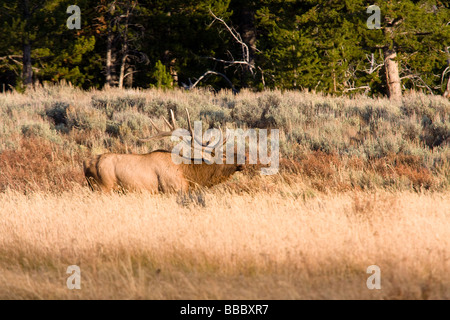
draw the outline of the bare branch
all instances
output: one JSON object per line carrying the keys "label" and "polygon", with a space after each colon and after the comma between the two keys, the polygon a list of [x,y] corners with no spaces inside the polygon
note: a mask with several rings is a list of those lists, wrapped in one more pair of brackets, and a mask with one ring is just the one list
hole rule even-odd
{"label": "bare branch", "polygon": [[[236,42],[241,46],[242,54],[242,60],[238,61],[234,60],[231,54],[232,60],[225,60],[212,57],[205,57],[209,59],[230,65],[243,65],[247,66],[253,77],[255,73],[255,65],[252,63],[250,63],[250,57],[248,45],[243,41],[241,35],[233,28],[229,26],[223,19],[218,17],[213,13],[211,9],[208,10],[214,19],[210,25],[212,25],[215,21],[219,21],[226,29],[231,35]],[[256,50],[258,48],[253,48]]]}
{"label": "bare branch", "polygon": [[[446,73],[449,71],[450,71],[450,54],[449,49],[450,47],[445,47],[445,51],[447,55],[447,67],[442,74],[441,83],[442,84]],[[443,94],[443,97],[448,98],[450,98],[450,78],[449,76],[447,83],[446,88]]]}
{"label": "bare branch", "polygon": [[12,59],[17,58],[22,58],[22,55],[7,55],[9,56],[0,57],[0,60]]}
{"label": "bare branch", "polygon": [[193,83],[191,83],[188,85],[187,85],[184,83],[182,83],[183,87],[188,90],[192,89],[197,86],[197,84],[201,81],[207,76],[211,74],[218,75],[224,78],[228,83],[232,89],[233,93],[237,93],[238,92],[232,83],[227,76],[222,73],[216,71],[208,70]]}
{"label": "bare branch", "polygon": [[351,88],[344,89],[343,93],[344,92],[347,92],[355,90],[364,89],[366,90],[364,91],[368,91],[370,90],[370,86],[366,85],[367,86],[363,86]]}
{"label": "bare branch", "polygon": [[[265,86],[264,74],[262,69],[258,66],[257,68],[253,62],[250,62],[250,58],[248,45],[243,41],[241,35],[233,28],[228,25],[222,18],[218,17],[209,8],[209,12],[214,19],[209,26],[210,26],[216,21],[220,22],[230,34],[235,41],[241,46],[242,54],[242,60],[235,60],[233,56],[229,50],[228,54],[231,60],[227,60],[208,56],[209,57],[200,57],[200,58],[212,60],[212,61],[219,62],[225,65],[225,69],[231,66],[236,66],[247,67],[251,74],[255,77],[255,71],[256,67],[261,73],[261,77],[263,85]],[[224,74],[217,71],[209,70],[202,74],[193,84],[189,78],[189,84],[182,83],[183,87],[188,90],[192,89],[198,85],[203,79],[209,75],[216,75],[220,76],[225,79],[232,89],[233,93],[237,93],[238,92],[229,78]],[[256,48],[253,49],[257,50]]]}
{"label": "bare branch", "polygon": [[441,84],[444,82],[444,78],[447,72],[448,73],[450,70],[450,66],[448,66],[443,72],[441,78]]}
{"label": "bare branch", "polygon": [[369,74],[371,74],[380,68],[384,66],[384,63],[378,64],[376,61],[374,54],[372,53],[370,58],[366,53],[366,57],[370,64],[370,69],[364,69],[365,72]]}
{"label": "bare branch", "polygon": [[[246,61],[226,60],[221,59],[213,57],[211,57],[207,56],[209,57],[204,57],[202,58],[208,59],[228,65],[228,66],[224,67],[226,68],[233,65],[241,65],[248,66],[249,70],[251,71],[252,75],[254,74],[253,70],[255,67],[254,65]],[[259,66],[258,69],[260,69]]]}
{"label": "bare branch", "polygon": [[134,70],[134,71],[127,72],[124,76],[123,79],[124,79],[128,76],[135,73],[140,72],[138,70]]}
{"label": "bare branch", "polygon": [[229,27],[227,23],[221,18],[217,17],[212,11],[213,10],[209,9],[210,14],[213,16],[214,20],[212,23],[216,20],[222,23],[229,32],[234,39],[242,46],[243,56],[244,61],[249,62],[249,50],[247,45],[242,39],[239,33],[233,28]]}

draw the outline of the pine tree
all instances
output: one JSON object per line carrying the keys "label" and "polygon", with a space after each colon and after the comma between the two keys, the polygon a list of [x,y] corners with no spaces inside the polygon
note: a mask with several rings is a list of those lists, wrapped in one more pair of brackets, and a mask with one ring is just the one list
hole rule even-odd
{"label": "pine tree", "polygon": [[384,68],[386,80],[385,84],[389,97],[395,100],[400,100],[402,93],[402,88],[423,89],[432,94],[437,91],[441,91],[440,76],[446,67],[446,58],[445,49],[450,46],[450,28],[448,24],[450,17],[450,9],[438,1],[406,1],[382,1],[379,5],[382,15],[381,29],[377,30],[360,29],[366,42],[368,49],[373,51],[379,49],[383,50]]}

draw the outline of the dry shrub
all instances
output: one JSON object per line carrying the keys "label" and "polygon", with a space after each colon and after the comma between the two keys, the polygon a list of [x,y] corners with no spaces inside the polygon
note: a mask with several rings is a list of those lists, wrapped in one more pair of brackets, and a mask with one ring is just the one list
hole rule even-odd
{"label": "dry shrub", "polygon": [[302,173],[309,177],[314,178],[321,178],[325,180],[331,179],[334,174],[336,170],[341,164],[341,162],[338,156],[334,154],[330,154],[320,151],[314,151],[306,156],[305,158],[300,160],[300,164]]}
{"label": "dry shrub", "polygon": [[65,111],[66,115],[65,117],[68,128],[77,128],[83,130],[99,130],[103,133],[106,129],[106,115],[96,109],[85,107],[77,107],[69,105]]}
{"label": "dry shrub", "polygon": [[303,174],[311,178],[317,178],[330,179],[334,174],[337,168],[341,166],[341,162],[338,156],[334,154],[328,154],[324,152],[320,151],[312,151],[310,154],[301,156],[296,159],[281,159],[279,163],[280,167],[280,172],[283,174]]}
{"label": "dry shrub", "polygon": [[369,161],[371,168],[385,178],[395,179],[402,176],[408,178],[415,190],[423,188],[428,189],[432,188],[434,184],[433,176],[430,170],[423,166],[423,159],[417,156],[401,154],[391,154],[382,158]]}
{"label": "dry shrub", "polygon": [[91,149],[94,147],[96,142],[98,143],[104,140],[104,133],[98,130],[87,130],[73,129],[66,135],[69,139],[69,141],[72,141],[79,145],[85,146]]}
{"label": "dry shrub", "polygon": [[286,175],[293,174],[299,174],[302,172],[302,168],[301,164],[297,161],[289,159],[280,159],[279,165],[280,167],[280,171],[281,173]]}
{"label": "dry shrub", "polygon": [[428,169],[424,168],[413,168],[403,164],[401,164],[395,167],[395,172],[400,176],[406,176],[410,180],[412,184],[414,189],[418,189],[422,188],[429,189],[434,185],[434,181],[433,177]]}
{"label": "dry shrub", "polygon": [[93,137],[92,132],[87,130],[83,130],[73,129],[68,134],[69,139],[79,145],[83,145],[92,148]]}
{"label": "dry shrub", "polygon": [[[423,157],[401,154],[390,154],[382,158],[365,160],[354,156],[350,158],[346,159],[334,154],[328,154],[321,151],[315,151],[296,160],[288,159],[282,159],[280,162],[280,173],[288,182],[290,176],[302,176],[310,181],[311,186],[315,189],[322,192],[332,189],[341,192],[359,188],[357,184],[353,184],[346,180],[339,172],[359,172],[370,179],[371,175],[376,174],[387,183],[395,181],[400,181],[402,177],[407,178],[403,181],[409,181],[412,189],[416,190],[427,189],[431,189],[437,185],[434,177],[431,171],[424,166]],[[384,187],[380,183],[378,187]]]}
{"label": "dry shrub", "polygon": [[51,143],[41,138],[33,137],[25,139],[21,139],[20,146],[17,150],[6,150],[0,154],[0,191],[4,191],[8,188],[23,192],[38,191],[47,191],[56,192],[70,190],[76,185],[84,184],[84,179],[82,174],[80,154],[72,155],[68,154],[61,146]]}
{"label": "dry shrub", "polygon": [[354,169],[360,171],[364,170],[366,168],[366,164],[361,158],[354,156],[352,156],[352,157],[348,159],[347,164],[348,167],[352,169]]}
{"label": "dry shrub", "polygon": [[421,158],[417,156],[401,154],[402,153],[398,154],[393,154],[388,156],[388,157],[392,163],[393,162],[397,165],[403,164],[413,168],[418,169],[422,168],[422,162],[423,162]]}
{"label": "dry shrub", "polygon": [[339,169],[344,165],[338,155],[326,153],[322,151],[311,151],[313,152],[295,159],[280,159],[280,173],[284,181],[289,183],[291,180],[294,184],[296,182],[295,176],[301,176],[303,180],[310,180],[311,186],[315,189],[321,192],[325,192],[328,190],[333,189],[339,192],[347,191],[353,188],[351,186],[348,182],[341,181],[337,174]]}

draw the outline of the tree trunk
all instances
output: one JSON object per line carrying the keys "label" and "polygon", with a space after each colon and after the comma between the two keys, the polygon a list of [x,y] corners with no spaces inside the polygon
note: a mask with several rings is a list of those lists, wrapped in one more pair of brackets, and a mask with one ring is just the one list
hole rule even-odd
{"label": "tree trunk", "polygon": [[119,77],[119,83],[118,85],[119,89],[122,89],[123,87],[124,78],[125,74],[127,60],[128,56],[127,53],[128,49],[128,45],[126,37],[125,37],[123,46],[122,51],[123,52],[121,61]]}
{"label": "tree trunk", "polygon": [[29,40],[25,40],[29,42],[24,43],[23,50],[23,70],[22,74],[23,80],[23,84],[28,88],[29,88],[33,85],[32,78],[33,74],[32,70],[31,53],[31,44],[30,46]]}
{"label": "tree trunk", "polygon": [[133,87],[133,76],[134,70],[133,66],[128,65],[127,69],[126,70],[126,74],[124,78],[124,79],[126,86],[126,87],[131,88]]}
{"label": "tree trunk", "polygon": [[[243,42],[248,45],[248,60],[249,64],[254,65],[255,63],[256,34],[255,29],[255,11],[251,8],[244,2],[243,7],[240,8],[239,17],[239,30],[242,37]],[[248,73],[250,70],[247,66],[241,76],[241,87],[248,87]],[[243,57],[244,59],[247,57]]]}
{"label": "tree trunk", "polygon": [[163,64],[168,66],[169,72],[172,78],[171,86],[177,86],[178,84],[178,74],[176,68],[176,58],[173,58],[173,53],[169,50],[165,50],[163,58]]}
{"label": "tree trunk", "polygon": [[[124,78],[126,66],[127,54],[124,54],[122,57],[121,62],[119,78],[119,82],[118,86],[120,90],[121,89],[123,88]],[[124,50],[126,50],[127,46],[125,44],[124,46]]]}
{"label": "tree trunk", "polygon": [[112,28],[113,28],[113,21],[112,21],[115,9],[115,2],[113,2],[110,6],[107,21],[107,37],[106,60],[106,77],[105,88],[108,88],[113,86],[112,72],[113,68],[113,61],[112,52],[114,36]]}
{"label": "tree trunk", "polygon": [[[448,79],[445,92],[443,93],[443,97],[446,98],[450,98],[450,75]],[[447,64],[449,68],[450,66],[450,53],[448,49],[448,47],[445,48],[445,49],[447,56]]]}
{"label": "tree trunk", "polygon": [[398,63],[395,59],[397,56],[395,49],[385,48],[384,51],[384,58],[385,66],[386,82],[388,90],[388,95],[391,100],[401,100],[402,94],[401,85],[401,81],[399,75],[399,68]]}
{"label": "tree trunk", "polygon": [[128,31],[129,17],[130,11],[131,10],[127,9],[125,21],[125,29],[123,33],[123,34],[122,57],[121,62],[119,78],[119,88],[122,89],[123,85],[126,66],[128,55]]}
{"label": "tree trunk", "polygon": [[106,80],[105,87],[111,87],[113,83],[112,82],[112,65],[113,67],[112,60],[112,37],[113,39],[112,33],[109,29],[108,31],[107,42],[106,61]]}
{"label": "tree trunk", "polygon": [[31,52],[31,43],[28,32],[29,32],[28,27],[29,22],[30,24],[31,13],[30,13],[28,0],[22,0],[23,12],[23,16],[26,23],[23,41],[23,58],[22,62],[23,64],[22,77],[23,81],[23,85],[30,89],[33,83],[32,81],[33,73],[32,69]]}
{"label": "tree trunk", "polygon": [[384,62],[385,73],[386,79],[386,84],[388,91],[388,95],[391,100],[401,100],[402,94],[401,86],[401,82],[399,74],[399,70],[398,61],[396,61],[397,54],[395,41],[394,40],[394,32],[398,26],[402,23],[403,19],[401,18],[389,21],[384,29],[384,35],[391,39],[391,43],[387,46],[383,48]]}
{"label": "tree trunk", "polygon": [[176,58],[175,58],[171,60],[169,66],[169,72],[173,79],[172,86],[177,86],[178,84],[178,74],[176,68],[175,69],[176,63]]}
{"label": "tree trunk", "polygon": [[255,20],[255,11],[247,7],[244,7],[241,13],[240,25],[242,40],[248,45],[249,51],[249,63],[254,65],[254,60],[256,44]]}
{"label": "tree trunk", "polygon": [[446,89],[443,95],[444,98],[450,98],[450,76],[449,79],[448,78]]}

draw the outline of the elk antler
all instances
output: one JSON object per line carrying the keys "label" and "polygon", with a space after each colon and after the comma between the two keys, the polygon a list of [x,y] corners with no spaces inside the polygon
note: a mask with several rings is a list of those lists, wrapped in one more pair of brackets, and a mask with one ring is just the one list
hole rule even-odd
{"label": "elk antler", "polygon": [[186,109],[188,125],[191,136],[197,145],[201,146],[202,150],[212,150],[216,148],[221,142],[222,140],[222,145],[224,145],[225,144],[227,139],[223,139],[223,133],[220,127],[219,126],[220,134],[220,138],[216,140],[218,141],[212,146],[210,146],[211,140],[211,138],[208,142],[204,143],[198,140],[196,136],[192,127],[188,110]]}
{"label": "elk antler", "polygon": [[[210,146],[211,142],[211,138],[208,142],[204,143],[198,140],[195,134],[191,124],[190,117],[188,110],[186,109],[189,132],[192,139],[194,143],[201,147],[202,151],[206,150],[211,151],[217,147],[222,141],[222,145],[226,144],[227,138],[223,139],[223,133],[221,128],[219,128],[220,132],[220,137],[214,145]],[[145,142],[156,139],[160,139],[166,137],[171,136],[178,126],[177,126],[173,111],[174,110],[170,110],[171,115],[172,125],[163,115],[163,119],[171,131],[164,131],[157,127],[155,123],[150,119],[150,121],[157,132],[157,134],[152,136],[148,138],[139,139],[138,141]],[[193,145],[190,147],[195,148]]]}
{"label": "elk antler", "polygon": [[144,142],[151,141],[149,140],[159,139],[170,136],[172,135],[173,131],[175,131],[177,127],[176,121],[174,115],[173,110],[170,110],[172,123],[171,125],[168,120],[163,116],[163,119],[169,127],[170,131],[163,131],[159,128],[156,125],[150,118],[151,123],[158,133],[148,138],[139,139],[139,141]]}

